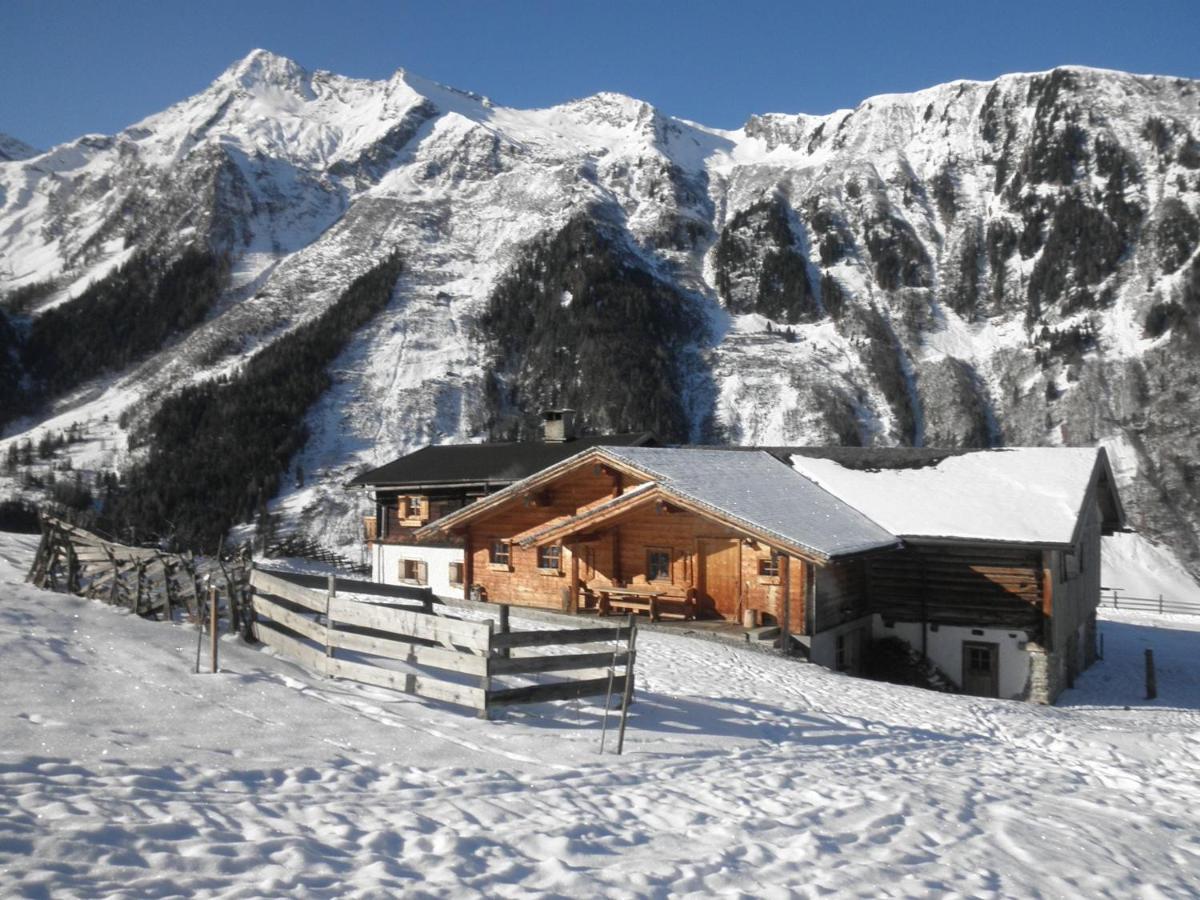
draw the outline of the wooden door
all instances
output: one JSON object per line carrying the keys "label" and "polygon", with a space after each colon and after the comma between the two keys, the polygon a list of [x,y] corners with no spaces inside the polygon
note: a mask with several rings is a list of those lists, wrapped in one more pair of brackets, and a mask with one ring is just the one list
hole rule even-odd
{"label": "wooden door", "polygon": [[702,615],[715,616],[736,622],[740,614],[740,555],[741,541],[734,539],[703,539],[698,542],[699,611]]}
{"label": "wooden door", "polygon": [[963,642],[962,685],[964,693],[977,696],[990,697],[998,697],[998,644],[983,642]]}

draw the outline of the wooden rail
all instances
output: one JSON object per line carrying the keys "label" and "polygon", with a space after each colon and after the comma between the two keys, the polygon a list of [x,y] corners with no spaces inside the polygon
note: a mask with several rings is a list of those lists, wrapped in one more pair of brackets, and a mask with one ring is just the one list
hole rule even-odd
{"label": "wooden rail", "polygon": [[[475,709],[486,719],[494,708],[607,694],[632,695],[636,625],[631,617],[625,625],[531,631],[510,631],[506,607],[500,607],[499,621],[470,621],[447,614],[446,607],[433,605],[431,590],[373,584],[328,576],[324,579],[256,568],[249,573],[255,636],[277,652],[320,674],[376,685],[430,699]],[[609,642],[610,649],[573,653],[532,654],[528,648],[566,647]]]}
{"label": "wooden rail", "polygon": [[1161,593],[1156,597],[1139,597],[1122,594],[1119,589],[1101,587],[1099,607],[1111,609],[1153,612],[1161,614],[1177,614],[1200,615],[1200,604],[1193,601],[1165,598]]}
{"label": "wooden rail", "polygon": [[65,591],[126,607],[140,616],[171,619],[181,610],[193,621],[201,621],[206,610],[206,587],[213,589],[224,599],[223,609],[232,631],[240,627],[246,591],[247,564],[243,558],[223,559],[182,554],[171,554],[152,548],[126,546],[52,516],[41,516],[42,538],[26,581],[42,588]]}

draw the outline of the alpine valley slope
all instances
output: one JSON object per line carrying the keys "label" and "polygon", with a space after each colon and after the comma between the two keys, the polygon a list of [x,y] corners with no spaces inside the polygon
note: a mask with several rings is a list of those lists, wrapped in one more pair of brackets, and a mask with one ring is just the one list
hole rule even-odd
{"label": "alpine valley slope", "polygon": [[[943,85],[913,94],[880,96],[825,116],[764,114],[729,132],[674,119],[635,99],[606,93],[544,110],[509,109],[399,71],[384,83],[342,78],[257,50],[222,74],[207,90],[112,136],[89,135],[28,159],[0,163],[0,292],[8,293],[7,333],[19,360],[21,335],[49,309],[66,308],[123,264],[151,259],[159,270],[197,249],[223,261],[223,289],[200,318],[174,328],[166,343],[48,390],[5,433],[11,442],[82,423],[90,440],[69,447],[76,470],[120,469],[137,457],[127,438],[173,390],[221,374],[328,307],[350,282],[398,250],[406,266],[386,310],[362,328],[333,364],[334,385],[308,413],[303,487],[286,486],[274,508],[331,544],[354,544],[358,511],[342,487],[355,472],[424,444],[527,434],[540,408],[572,405],[595,430],[653,428],[667,439],[777,444],[1072,445],[1102,442],[1111,449],[1134,525],[1173,544],[1195,569],[1200,562],[1200,389],[1200,81],[1074,68]],[[16,391],[37,391],[36,371],[9,373]]]}

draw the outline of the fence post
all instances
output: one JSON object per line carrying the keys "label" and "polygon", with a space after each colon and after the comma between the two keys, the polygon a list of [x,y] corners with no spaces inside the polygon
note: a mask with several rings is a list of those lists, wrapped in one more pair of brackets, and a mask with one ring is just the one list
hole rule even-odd
{"label": "fence post", "polygon": [[622,755],[628,710],[632,701],[634,686],[634,671],[636,656],[636,644],[637,628],[635,616],[631,614],[627,618],[628,626],[630,630],[628,639],[625,688],[623,693],[621,715],[618,734],[617,754]]}
{"label": "fence post", "polygon": [[[499,633],[507,635],[510,631],[510,605],[501,603],[499,611]],[[511,655],[511,650],[506,647],[500,649],[499,655],[504,658],[509,658]]]}
{"label": "fence post", "polygon": [[[331,631],[330,611],[336,594],[336,580],[334,574],[329,574],[327,580],[327,588],[325,610],[325,624],[326,628],[325,639],[325,655],[328,660],[334,658],[334,652],[330,641]],[[329,675],[329,667],[327,666],[325,675]]]}
{"label": "fence post", "polygon": [[219,635],[218,624],[218,594],[215,586],[210,586],[208,592],[209,614],[211,670],[214,674],[218,672],[218,639]]}
{"label": "fence post", "polygon": [[1159,615],[1163,614],[1163,595],[1160,593],[1158,596]]}
{"label": "fence post", "polygon": [[1154,666],[1153,653],[1153,649],[1145,649],[1145,671],[1146,693],[1146,699],[1151,700],[1156,699],[1157,693],[1156,676]]}
{"label": "fence post", "polygon": [[80,568],[73,542],[69,536],[66,542],[68,570],[67,588],[69,593],[78,593],[80,585]]}
{"label": "fence post", "polygon": [[493,638],[496,623],[490,619],[487,623],[488,635],[485,657],[486,668],[485,673],[480,679],[480,684],[483,694],[483,703],[478,712],[478,718],[485,720],[490,720],[489,696],[491,685],[491,661],[495,651],[493,647]]}

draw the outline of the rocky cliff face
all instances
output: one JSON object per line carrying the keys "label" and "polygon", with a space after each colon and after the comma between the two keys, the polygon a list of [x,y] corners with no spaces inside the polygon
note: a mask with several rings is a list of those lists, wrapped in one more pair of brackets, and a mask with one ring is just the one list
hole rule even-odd
{"label": "rocky cliff face", "polygon": [[1200,341],[1200,83],[1076,68],[880,97],[826,116],[762,115],[731,133],[677,121],[632,98],[604,94],[544,110],[515,110],[399,72],[385,83],[342,79],[257,50],[223,74],[209,89],[114,136],[88,136],[26,160],[0,163],[0,291],[7,291],[7,346],[47,309],[70,304],[128,260],[202,252],[222,261],[223,293],[203,318],[122,367],[97,369],[82,386],[52,395],[46,410],[8,425],[12,440],[81,422],[93,439],[75,446],[76,465],[90,470],[128,465],[125,434],[182,385],[224,372],[328,307],[351,281],[397,250],[405,268],[390,305],[361,331],[333,365],[334,386],[308,412],[308,444],[296,459],[308,476],[275,503],[281,513],[336,542],[353,542],[354,503],[340,487],[352,472],[426,443],[520,433],[530,414],[549,403],[575,403],[593,428],[656,428],[680,439],[740,442],[966,445],[1105,443],[1113,453],[1134,523],[1200,561],[1196,344]]}

